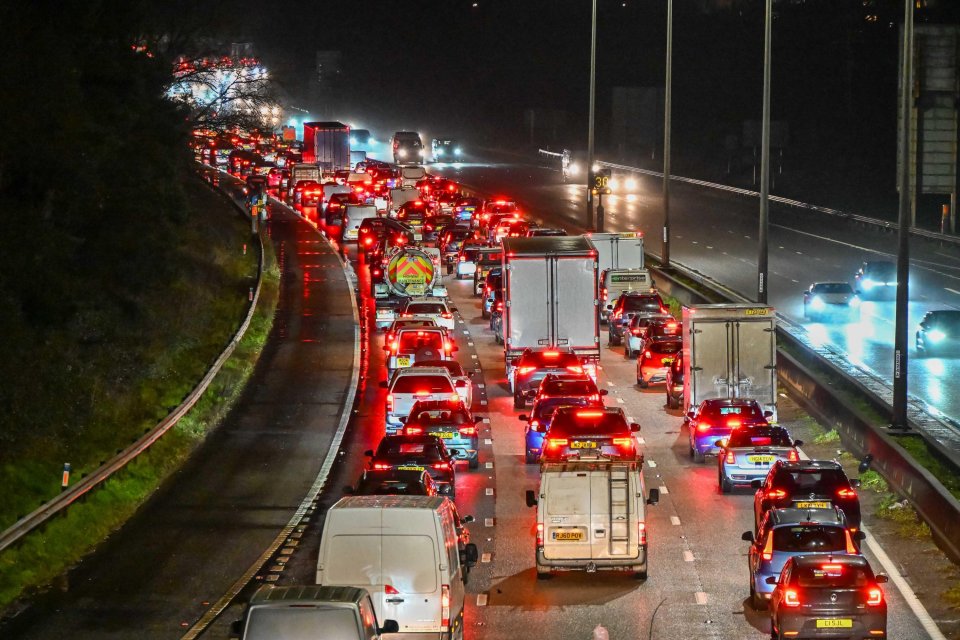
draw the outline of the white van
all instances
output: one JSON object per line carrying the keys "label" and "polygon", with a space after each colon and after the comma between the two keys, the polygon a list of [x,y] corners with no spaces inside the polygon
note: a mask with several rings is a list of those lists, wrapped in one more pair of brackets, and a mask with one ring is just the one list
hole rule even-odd
{"label": "white van", "polygon": [[378,217],[377,208],[373,205],[348,204],[344,206],[343,216],[342,237],[343,241],[354,241],[358,240],[360,226],[364,219]]}
{"label": "white van", "polygon": [[468,570],[477,560],[477,548],[472,542],[462,546],[455,524],[454,504],[446,498],[435,496],[352,496],[341,499],[327,511],[319,551],[316,579],[318,585],[363,587],[371,594],[378,620],[397,620],[400,635],[419,640],[463,640],[464,586]]}
{"label": "white van", "polygon": [[538,578],[548,578],[554,570],[609,570],[632,571],[639,579],[646,579],[648,570],[645,506],[658,504],[660,490],[651,488],[649,498],[644,500],[645,490],[641,460],[628,462],[596,461],[579,461],[542,464],[539,492],[526,491],[527,506],[537,507],[536,550],[536,569]]}
{"label": "white van", "polygon": [[413,187],[418,182],[426,177],[426,171],[424,167],[420,166],[405,166],[401,168],[401,187]]}
{"label": "white van", "polygon": [[623,293],[629,291],[647,291],[654,288],[655,284],[648,270],[635,268],[633,269],[605,269],[600,273],[601,317],[601,322],[606,322],[610,311],[606,307],[609,301],[615,301]]}

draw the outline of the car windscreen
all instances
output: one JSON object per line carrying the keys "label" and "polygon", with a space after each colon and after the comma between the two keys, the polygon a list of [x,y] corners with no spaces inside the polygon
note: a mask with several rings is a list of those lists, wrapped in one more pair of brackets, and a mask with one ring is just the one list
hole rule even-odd
{"label": "car windscreen", "polygon": [[404,352],[409,352],[424,349],[433,349],[439,351],[443,345],[443,340],[439,331],[401,331],[399,341],[399,351]]}
{"label": "car windscreen", "polygon": [[396,382],[391,389],[391,393],[407,393],[428,395],[438,393],[453,393],[453,388],[448,378],[438,375],[405,375],[398,378]]}
{"label": "car windscreen", "polygon": [[623,417],[617,413],[608,413],[597,410],[586,409],[562,411],[554,415],[554,420],[550,427],[551,433],[575,436],[579,434],[605,434],[630,435],[630,430]]}
{"label": "car windscreen", "polygon": [[623,311],[628,312],[643,312],[656,313],[661,311],[661,302],[658,296],[627,296],[624,300]]}
{"label": "car windscreen", "polygon": [[955,331],[960,328],[960,312],[937,312],[930,315],[929,325],[944,329],[949,329]]}
{"label": "car windscreen", "polygon": [[445,313],[446,311],[445,305],[441,303],[433,303],[420,302],[416,303],[411,303],[406,306],[405,312],[414,314],[415,315],[435,315]]}
{"label": "car windscreen", "polygon": [[847,283],[822,283],[814,286],[813,291],[814,293],[825,294],[852,294],[852,287]]}
{"label": "car windscreen", "polygon": [[732,448],[737,447],[776,446],[784,447],[788,447],[792,446],[792,442],[786,430],[778,427],[749,427],[734,430],[729,439],[728,446]]}
{"label": "car windscreen", "polygon": [[783,526],[775,528],[773,532],[773,547],[775,551],[792,552],[813,552],[846,551],[846,539],[844,527],[812,524],[799,524],[797,525]]}
{"label": "car windscreen", "polygon": [[653,354],[670,355],[678,353],[682,349],[682,344],[680,341],[672,340],[667,340],[665,341],[654,341],[648,346],[648,350]]}
{"label": "car windscreen", "polygon": [[431,458],[439,458],[441,455],[439,446],[433,442],[417,441],[412,442],[390,438],[385,438],[381,443],[376,453],[376,457],[396,457],[413,456]]}
{"label": "car windscreen", "polygon": [[794,567],[792,583],[803,588],[857,588],[864,587],[871,583],[872,577],[864,567],[840,563],[832,563],[826,562],[821,565]]}

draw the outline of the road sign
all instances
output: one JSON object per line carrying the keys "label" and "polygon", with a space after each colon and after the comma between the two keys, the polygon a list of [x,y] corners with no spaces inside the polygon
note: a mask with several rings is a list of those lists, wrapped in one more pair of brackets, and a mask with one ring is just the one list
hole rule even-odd
{"label": "road sign", "polygon": [[600,170],[591,173],[591,178],[590,182],[591,186],[591,190],[594,195],[607,195],[612,193],[612,190],[610,186],[611,172],[610,170]]}

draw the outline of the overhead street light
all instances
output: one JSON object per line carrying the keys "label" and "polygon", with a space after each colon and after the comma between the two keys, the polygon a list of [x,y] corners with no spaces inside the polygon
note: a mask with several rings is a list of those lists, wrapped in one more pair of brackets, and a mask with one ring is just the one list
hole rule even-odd
{"label": "overhead street light", "polygon": [[673,24],[673,0],[668,0],[667,7],[666,77],[665,82],[664,127],[664,162],[662,192],[663,202],[663,229],[661,258],[662,266],[668,267],[670,262],[670,183],[671,161],[671,121],[672,99],[672,46]]}
{"label": "overhead street light", "polygon": [[[589,98],[588,133],[587,166],[592,168],[594,164],[594,137],[595,115],[595,83],[597,16],[597,0],[592,1],[592,21],[590,67]],[[603,232],[603,220],[601,215],[594,221],[593,192],[593,171],[587,171],[587,226],[598,232]]]}
{"label": "overhead street light", "polygon": [[757,303],[766,304],[768,300],[768,238],[769,216],[770,123],[771,61],[772,17],[772,0],[766,0],[765,15],[762,125],[761,146],[761,180],[760,213],[758,241],[758,290]]}

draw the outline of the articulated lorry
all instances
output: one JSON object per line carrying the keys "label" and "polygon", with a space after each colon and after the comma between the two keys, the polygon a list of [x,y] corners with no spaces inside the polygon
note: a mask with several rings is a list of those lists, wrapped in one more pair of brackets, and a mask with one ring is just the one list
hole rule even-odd
{"label": "articulated lorry", "polygon": [[685,413],[697,407],[703,400],[713,398],[744,398],[756,400],[764,410],[773,412],[772,422],[776,418],[777,384],[776,359],[776,316],[773,307],[753,304],[712,304],[693,307],[684,306],[682,312],[683,361],[684,374],[683,409]]}

